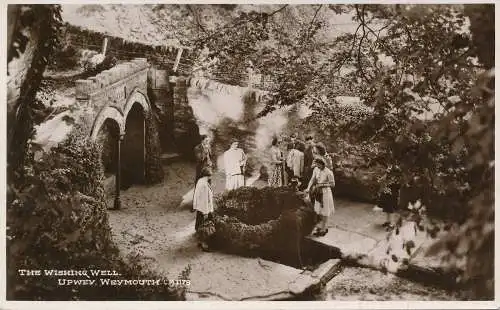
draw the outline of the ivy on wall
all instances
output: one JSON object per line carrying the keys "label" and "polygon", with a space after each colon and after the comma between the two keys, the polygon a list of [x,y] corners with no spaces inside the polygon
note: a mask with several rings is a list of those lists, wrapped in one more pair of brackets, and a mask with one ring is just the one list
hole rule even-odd
{"label": "ivy on wall", "polygon": [[192,107],[188,104],[187,93],[187,87],[186,80],[181,77],[177,82],[174,88],[173,94],[174,106],[174,139],[178,151],[187,158],[194,159],[194,148],[200,141],[199,129]]}
{"label": "ivy on wall", "polygon": [[147,113],[145,121],[146,125],[146,139],[145,144],[146,150],[145,169],[145,173],[146,183],[151,184],[159,183],[163,181],[164,177],[164,172],[161,163],[161,148],[160,139],[158,131],[158,127],[157,122],[152,113]]}

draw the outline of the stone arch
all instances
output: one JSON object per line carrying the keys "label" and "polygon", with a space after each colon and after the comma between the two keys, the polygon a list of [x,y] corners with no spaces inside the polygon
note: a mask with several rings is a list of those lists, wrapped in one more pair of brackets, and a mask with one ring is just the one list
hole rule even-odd
{"label": "stone arch", "polygon": [[148,97],[143,93],[136,88],[129,95],[125,104],[123,107],[123,112],[124,120],[126,121],[128,114],[132,108],[134,104],[134,103],[138,103],[142,106],[145,116],[150,112],[150,103]]}
{"label": "stone arch", "polygon": [[147,96],[136,88],[128,96],[123,108],[125,134],[122,141],[122,166],[121,170],[122,180],[122,187],[124,189],[133,184],[143,184],[146,180],[146,175],[147,141],[150,139],[147,131],[147,123],[151,121],[149,118],[150,114],[150,104]]}
{"label": "stone arch", "polygon": [[104,123],[106,119],[111,119],[115,120],[119,127],[120,135],[123,135],[125,132],[125,120],[124,116],[120,110],[116,107],[112,106],[107,106],[100,111],[93,124],[90,137],[94,142],[98,135],[99,131]]}

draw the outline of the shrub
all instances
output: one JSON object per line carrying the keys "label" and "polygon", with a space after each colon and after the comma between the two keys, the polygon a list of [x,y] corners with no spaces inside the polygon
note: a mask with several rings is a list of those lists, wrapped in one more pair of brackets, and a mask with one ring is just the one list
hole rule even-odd
{"label": "shrub", "polygon": [[57,50],[51,59],[51,63],[49,64],[49,68],[53,70],[63,70],[74,69],[78,67],[80,62],[80,57],[79,53],[76,48],[71,45],[67,45]]}
{"label": "shrub", "polygon": [[172,300],[184,299],[184,289],[165,286],[108,286],[104,289],[98,286],[59,286],[54,277],[23,277],[18,274],[18,269],[35,269],[80,270],[84,269],[115,270],[124,279],[161,279],[162,277],[143,267],[133,260],[126,261],[122,259],[112,241],[104,197],[104,192],[102,183],[103,175],[99,146],[95,143],[82,138],[83,130],[77,129],[61,144],[41,156],[40,160],[34,160],[30,149],[25,169],[25,183],[10,185],[7,213],[7,298],[19,300],[95,300],[118,299],[149,299]]}
{"label": "shrub", "polygon": [[314,212],[301,198],[298,194],[287,188],[272,188],[268,187],[260,189],[252,187],[244,187],[218,195],[215,199],[217,207],[214,218],[216,230],[212,242],[214,246],[223,250],[244,255],[259,256],[285,261],[298,256],[289,254],[297,252],[303,237],[311,233],[315,223]]}

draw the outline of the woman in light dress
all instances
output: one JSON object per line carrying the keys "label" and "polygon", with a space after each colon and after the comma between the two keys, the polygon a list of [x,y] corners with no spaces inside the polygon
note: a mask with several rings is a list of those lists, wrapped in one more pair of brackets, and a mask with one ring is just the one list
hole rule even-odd
{"label": "woman in light dress", "polygon": [[321,157],[317,157],[313,162],[314,167],[312,176],[310,180],[307,188],[304,192],[311,193],[312,198],[311,199],[314,205],[314,211],[320,216],[320,220],[312,234],[316,236],[323,236],[328,232],[327,225],[328,219],[334,214],[334,202],[332,189],[335,185],[335,182],[333,172],[328,168],[326,166],[325,160]]}
{"label": "woman in light dress", "polygon": [[[195,230],[198,231],[201,226],[211,219],[214,211],[214,204],[213,191],[211,185],[211,177],[212,173],[210,168],[204,167],[201,171],[200,176],[195,187],[194,194],[193,204],[193,208],[196,212]],[[205,251],[209,249],[206,240],[200,240],[199,246]]]}
{"label": "woman in light dress", "polygon": [[270,150],[271,156],[271,171],[268,183],[270,187],[279,187],[283,186],[283,169],[284,171],[283,162],[283,155],[281,151],[278,146],[278,140],[275,136],[272,141],[272,145]]}
{"label": "woman in light dress", "polygon": [[226,178],[226,190],[233,190],[243,186],[245,186],[245,178],[244,174],[247,157],[243,150],[239,146],[239,141],[233,140],[229,149],[223,154],[224,163]]}

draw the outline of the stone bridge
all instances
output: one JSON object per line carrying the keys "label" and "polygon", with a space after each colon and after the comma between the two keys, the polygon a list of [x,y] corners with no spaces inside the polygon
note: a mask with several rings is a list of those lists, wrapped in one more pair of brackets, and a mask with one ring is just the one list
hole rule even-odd
{"label": "stone bridge", "polygon": [[169,76],[166,70],[159,70],[150,66],[145,58],[137,58],[131,61],[119,64],[92,77],[76,81],[76,99],[78,106],[84,110],[84,119],[90,139],[99,143],[102,147],[102,158],[107,179],[114,179],[115,186],[115,208],[120,208],[120,190],[133,184],[154,183],[163,180],[163,173],[161,165],[162,154],[175,150],[184,153],[191,151],[199,136],[192,110],[187,104],[186,91],[186,78]]}

